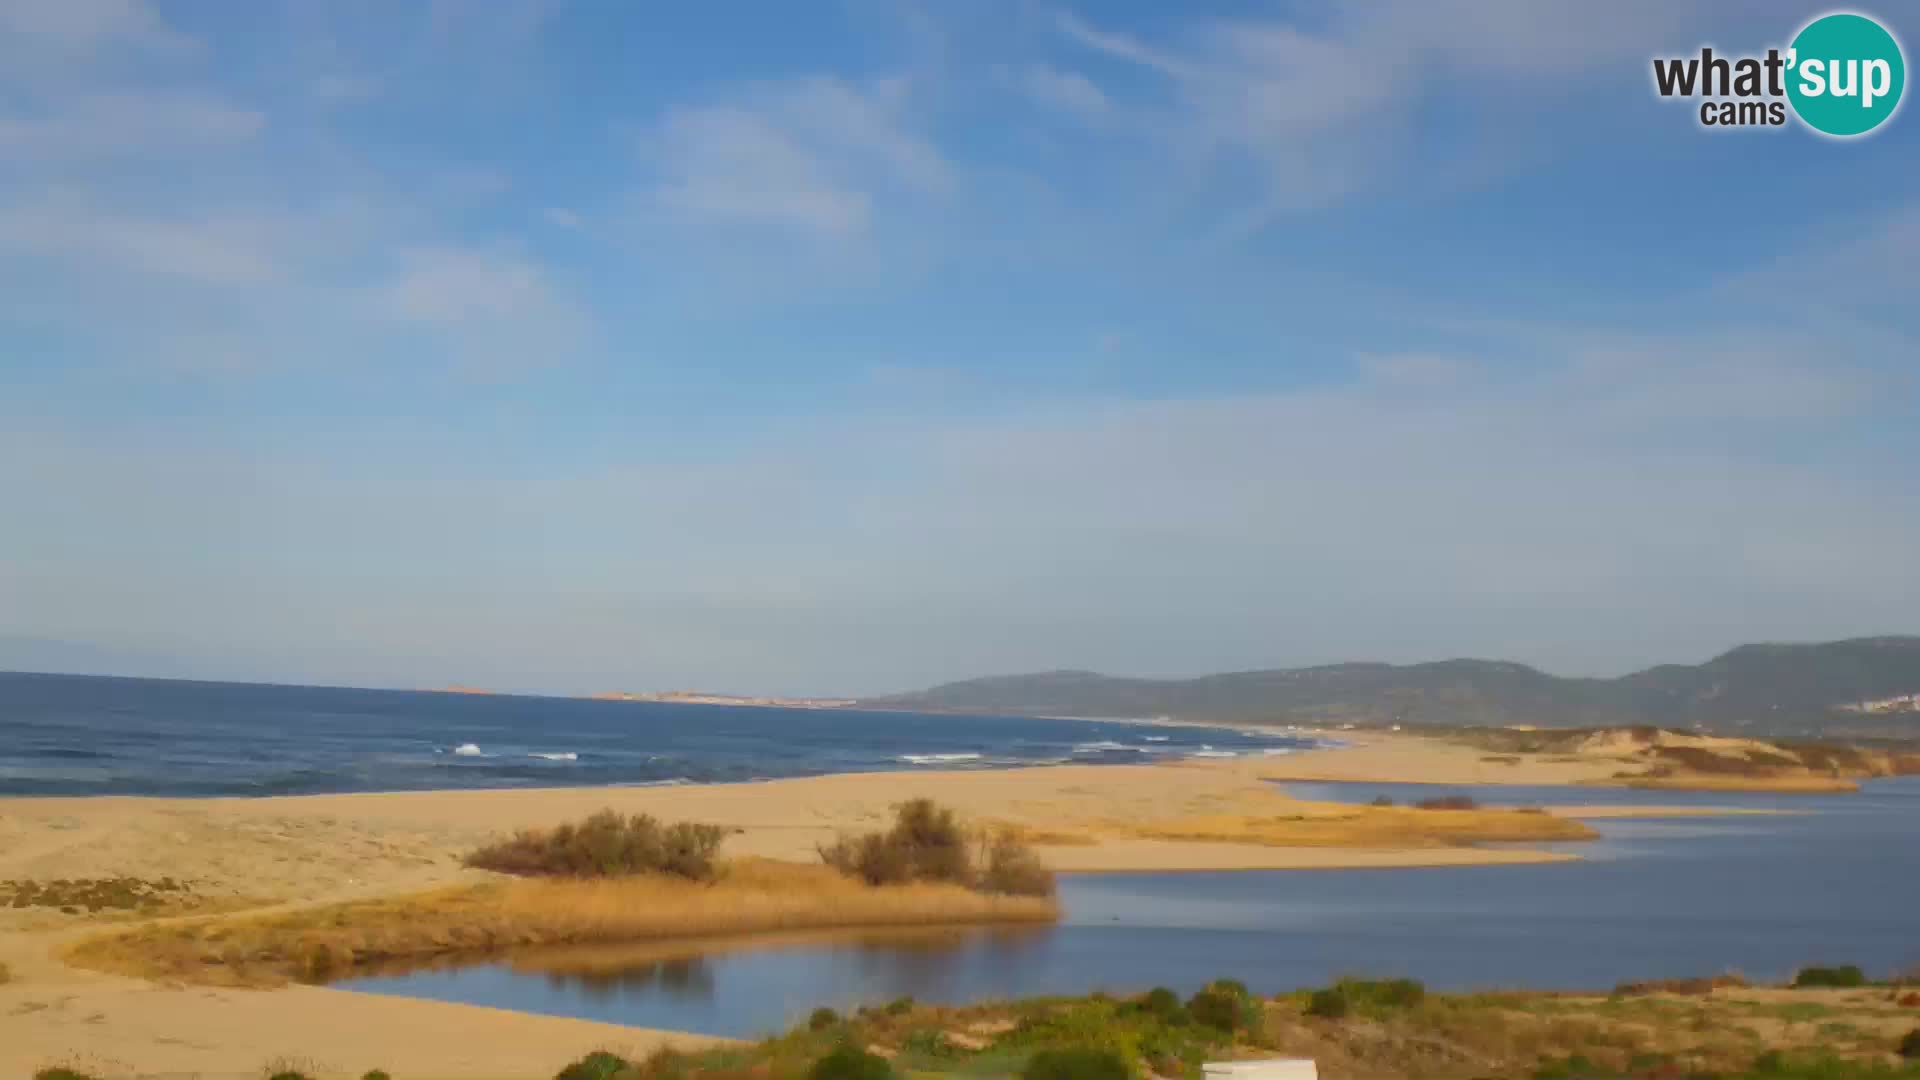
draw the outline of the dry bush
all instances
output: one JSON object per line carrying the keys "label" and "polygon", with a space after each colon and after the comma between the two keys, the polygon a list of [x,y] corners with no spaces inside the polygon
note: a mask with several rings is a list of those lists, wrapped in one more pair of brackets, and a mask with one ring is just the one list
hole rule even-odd
{"label": "dry bush", "polygon": [[82,940],[66,952],[68,961],[94,970],[226,985],[276,985],[295,979],[321,981],[361,966],[526,946],[631,943],[783,931],[854,929],[1052,921],[1059,909],[1051,898],[989,895],[951,884],[919,883],[875,889],[824,867],[741,859],[711,883],[658,874],[618,878],[518,880],[449,888],[414,895],[320,906],[287,913],[146,926]]}
{"label": "dry bush", "polygon": [[522,876],[579,877],[610,877],[649,873],[665,873],[696,880],[709,880],[714,874],[716,856],[726,833],[720,826],[691,823],[663,824],[645,813],[626,817],[607,809],[576,823],[567,823],[549,830],[523,830],[508,840],[490,844],[469,854],[464,861],[469,867]]}
{"label": "dry bush", "polygon": [[982,865],[978,885],[985,892],[1019,896],[1053,896],[1056,889],[1055,875],[1026,844],[1016,837],[1002,832],[983,842]]}
{"label": "dry bush", "polygon": [[886,831],[843,837],[817,849],[824,864],[876,887],[917,882],[955,884],[988,892],[1024,896],[1051,896],[1054,890],[1053,876],[1019,836],[1005,829],[983,842],[979,867],[969,850],[966,837],[952,810],[939,806],[929,799],[919,798],[897,805],[895,823]]}

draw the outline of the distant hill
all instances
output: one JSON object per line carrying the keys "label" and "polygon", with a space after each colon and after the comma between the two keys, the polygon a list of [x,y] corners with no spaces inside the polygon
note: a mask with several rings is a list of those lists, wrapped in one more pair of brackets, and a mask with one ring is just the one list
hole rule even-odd
{"label": "distant hill", "polygon": [[1232,673],[1174,680],[1115,677],[1080,670],[972,679],[917,692],[861,701],[861,706],[917,710],[1099,717],[1169,717],[1276,723],[1329,724],[1612,726],[1638,724],[1749,730],[1778,734],[1920,736],[1920,712],[1902,705],[1875,711],[1843,708],[1920,693],[1920,636],[1864,638],[1818,644],[1746,644],[1700,665],[1662,665],[1615,679],[1557,677],[1516,662],[1463,659],[1406,665],[1360,663]]}

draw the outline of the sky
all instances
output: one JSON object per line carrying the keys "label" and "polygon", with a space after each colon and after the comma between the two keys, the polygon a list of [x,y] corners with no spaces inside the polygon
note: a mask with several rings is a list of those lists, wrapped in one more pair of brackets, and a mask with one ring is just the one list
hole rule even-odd
{"label": "sky", "polygon": [[[978,675],[1064,668],[1162,676],[1367,659],[1507,658],[1574,675],[1703,660],[1737,643],[1920,632],[1920,119],[1908,108],[1868,138],[1830,141],[1800,127],[1712,132],[1651,88],[1650,58],[1781,45],[1823,5],[1406,0],[1336,3],[831,0],[769,3],[0,0],[0,665],[220,679],[573,692],[686,688],[785,694],[876,694]],[[1884,21],[1914,49],[1920,21],[1891,4]]]}

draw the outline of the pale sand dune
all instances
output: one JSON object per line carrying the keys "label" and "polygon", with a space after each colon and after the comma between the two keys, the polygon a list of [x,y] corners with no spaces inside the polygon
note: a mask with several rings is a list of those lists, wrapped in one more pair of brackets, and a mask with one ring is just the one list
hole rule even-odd
{"label": "pale sand dune", "polygon": [[357,1077],[374,1067],[414,1080],[551,1076],[565,1063],[595,1049],[610,1048],[640,1056],[666,1045],[692,1049],[726,1040],[468,1006],[391,998],[302,986],[270,991],[162,987],[104,976],[54,985],[12,984],[0,987],[0,1074],[20,1078],[49,1063],[72,1062],[90,1074],[112,1077],[197,1077],[258,1080],[269,1061],[291,1058],[316,1077]]}
{"label": "pale sand dune", "polygon": [[[1195,815],[1313,813],[1313,807],[1286,797],[1268,778],[1390,781],[1568,783],[1603,779],[1619,767],[1614,761],[1485,763],[1479,751],[1408,737],[1368,735],[1347,750],[1134,766],[1069,766],[986,772],[897,772],[707,786],[400,793],[255,799],[0,799],[0,879],[168,876],[192,880],[204,896],[287,907],[419,889],[480,876],[459,866],[459,855],[486,838],[579,817],[602,808],[718,823],[740,831],[726,842],[728,853],[810,861],[815,845],[844,830],[880,827],[894,803],[926,794],[970,817],[1043,829],[1079,822],[1143,823]],[[329,1076],[354,1075],[376,1064],[406,1078],[551,1075],[567,1058],[596,1045],[650,1048],[665,1036],[656,1032],[308,988],[268,991],[174,989],[68,969],[51,955],[59,945],[108,921],[28,909],[0,909],[0,957],[16,978],[0,989],[0,1074],[19,1075],[75,1053],[104,1062],[112,1074],[256,1077],[265,1059],[283,1055],[313,1059]],[[1063,871],[1290,869],[1523,863],[1569,858],[1563,854],[1524,850],[1418,846],[1404,848],[1270,847],[1241,843],[1150,840],[1106,834],[1092,843],[1040,847],[1046,861]],[[1630,812],[1587,807],[1588,816]]]}

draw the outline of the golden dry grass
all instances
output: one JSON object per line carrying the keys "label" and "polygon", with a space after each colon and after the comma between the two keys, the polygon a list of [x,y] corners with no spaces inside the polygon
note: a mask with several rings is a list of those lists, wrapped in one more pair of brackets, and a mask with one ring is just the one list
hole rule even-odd
{"label": "golden dry grass", "polygon": [[1044,828],[1017,823],[993,822],[979,832],[990,835],[997,832],[1007,835],[1024,844],[1036,846],[1091,846],[1099,844],[1098,838],[1086,832],[1063,829]]}
{"label": "golden dry grass", "polygon": [[66,951],[68,962],[95,970],[199,983],[264,986],[340,975],[357,964],[525,946],[655,941],[797,930],[1052,921],[1059,909],[1050,898],[989,896],[951,885],[866,886],[826,868],[761,860],[731,863],[720,880],[704,883],[662,876],[591,880],[521,880],[445,888],[424,893],[315,907],[288,913],[157,924],[85,939]]}
{"label": "golden dry grass", "polygon": [[1228,842],[1291,847],[1343,847],[1420,848],[1466,846],[1486,842],[1563,841],[1592,840],[1597,834],[1583,823],[1545,813],[1505,810],[1425,810],[1403,807],[1366,807],[1329,804],[1301,804],[1299,810],[1273,815],[1221,814],[1197,815],[1137,824],[1113,824],[1108,830],[1148,839]]}

